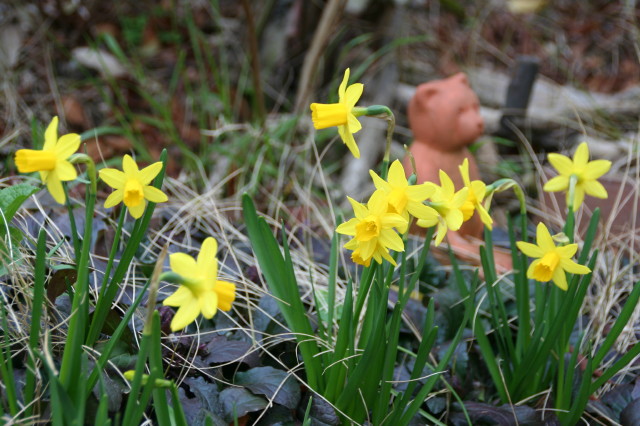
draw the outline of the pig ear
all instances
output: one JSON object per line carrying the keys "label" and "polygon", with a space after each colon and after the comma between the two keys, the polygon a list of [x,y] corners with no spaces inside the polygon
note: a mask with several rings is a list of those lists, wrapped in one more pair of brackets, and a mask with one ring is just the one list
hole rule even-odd
{"label": "pig ear", "polygon": [[459,72],[451,77],[451,79],[455,81],[463,84],[467,86],[469,86],[468,78],[467,77],[465,73],[461,72]]}
{"label": "pig ear", "polygon": [[426,83],[419,85],[413,98],[418,101],[418,103],[422,105],[438,92],[438,88],[434,85],[429,83]]}

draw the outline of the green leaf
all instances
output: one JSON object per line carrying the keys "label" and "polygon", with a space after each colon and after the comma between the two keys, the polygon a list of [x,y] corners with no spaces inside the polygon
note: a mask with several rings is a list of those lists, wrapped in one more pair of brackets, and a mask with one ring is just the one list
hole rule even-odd
{"label": "green leaf", "polygon": [[4,188],[0,190],[0,236],[6,235],[6,227],[3,225],[9,223],[19,208],[27,198],[39,190],[39,188],[29,184],[23,183]]}
{"label": "green leaf", "polygon": [[284,256],[268,225],[264,219],[258,217],[254,204],[248,195],[244,193],[242,202],[244,217],[252,247],[269,288],[275,297],[289,327],[295,334],[305,366],[309,386],[316,391],[322,391],[324,380],[320,360],[317,355],[320,351],[315,341],[308,337],[314,335],[306,310],[302,302],[285,237],[283,245]]}
{"label": "green leaf", "polygon": [[237,373],[235,383],[245,387],[254,393],[264,395],[271,400],[290,409],[295,409],[300,401],[300,387],[294,378],[285,371],[266,366],[268,367],[257,367],[244,372]]}
{"label": "green leaf", "polygon": [[[6,228],[0,231],[0,276],[4,275],[8,273],[8,266],[11,265],[15,266],[22,259],[19,248],[21,241],[23,241],[24,235],[19,229],[13,226],[9,226],[9,235],[7,238],[3,238],[3,233]],[[8,244],[9,240],[11,244]]]}
{"label": "green leaf", "polygon": [[250,412],[253,412],[261,410],[267,407],[267,401],[263,398],[255,395],[243,388],[234,388],[236,387],[224,389],[220,394],[219,399],[224,409],[225,415],[225,420],[230,421],[241,417]]}

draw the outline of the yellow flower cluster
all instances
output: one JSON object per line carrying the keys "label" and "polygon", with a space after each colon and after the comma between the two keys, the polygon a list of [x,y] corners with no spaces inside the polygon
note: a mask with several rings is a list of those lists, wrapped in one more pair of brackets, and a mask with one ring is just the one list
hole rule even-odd
{"label": "yellow flower cluster", "polygon": [[[545,184],[543,189],[548,192],[566,191],[567,205],[577,210],[583,203],[586,194],[597,198],[606,199],[608,195],[606,189],[597,179],[607,173],[611,166],[611,162],[607,160],[599,160],[589,161],[589,151],[587,143],[583,142],[577,148],[572,159],[557,153],[549,153],[548,159],[552,166],[558,171],[559,175],[551,179]],[[587,274],[592,271],[587,267],[579,264],[570,259],[577,253],[578,244],[571,244],[556,246],[546,225],[540,221],[537,227],[536,244],[521,241],[517,242],[517,247],[527,256],[535,259],[530,265],[527,271],[527,277],[542,282],[552,281],[561,289],[566,291],[568,287],[566,276],[566,272],[574,274]]]}
{"label": "yellow flower cluster", "polygon": [[387,182],[374,172],[370,171],[376,190],[365,205],[348,197],[354,211],[355,217],[337,227],[338,233],[354,237],[344,247],[353,251],[352,258],[354,262],[368,267],[372,259],[381,264],[383,258],[395,266],[396,262],[388,251],[404,252],[404,244],[398,233],[405,233],[412,219],[416,217],[418,226],[425,227],[437,226],[436,245],[440,244],[448,230],[458,231],[463,222],[471,218],[475,210],[480,211],[480,217],[487,226],[491,226],[492,221],[484,207],[480,203],[484,199],[486,186],[480,181],[469,182],[468,163],[463,163],[461,171],[466,186],[456,192],[452,180],[444,171],[440,171],[441,186],[428,182],[417,185],[410,185],[406,177],[405,171],[400,161],[396,160],[390,165]]}
{"label": "yellow flower cluster", "polygon": [[[196,261],[185,253],[175,253],[170,256],[171,270],[180,277],[181,285],[175,293],[164,301],[164,305],[180,307],[171,323],[171,330],[176,331],[184,328],[196,319],[200,312],[207,320],[214,316],[218,308],[227,311],[231,309],[231,304],[235,299],[235,284],[217,280],[217,242],[210,236],[203,243]],[[71,161],[82,141],[78,134],[69,134],[57,138],[58,117],[54,117],[45,132],[42,150],[21,149],[16,152],[15,162],[19,172],[24,173],[38,172],[42,181],[56,201],[61,204],[65,203],[66,199],[62,182],[77,179],[77,173]],[[142,216],[149,202],[158,203],[169,201],[167,195],[150,184],[162,170],[163,162],[156,162],[141,170],[131,156],[125,155],[122,161],[122,171],[111,168],[105,168],[99,171],[100,178],[111,187],[115,189],[107,198],[104,204],[105,208],[113,207],[122,202],[133,218],[138,219]]]}

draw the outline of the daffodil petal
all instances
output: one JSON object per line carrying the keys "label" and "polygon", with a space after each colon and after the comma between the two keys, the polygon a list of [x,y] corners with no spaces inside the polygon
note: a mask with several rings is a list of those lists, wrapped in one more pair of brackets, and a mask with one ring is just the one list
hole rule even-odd
{"label": "daffodil petal", "polygon": [[404,244],[401,237],[393,231],[387,230],[381,232],[378,238],[379,242],[383,247],[391,249],[395,251],[402,252],[404,251]]}
{"label": "daffodil petal", "polygon": [[467,185],[467,186],[470,190],[475,196],[477,200],[477,202],[482,202],[485,196],[486,192],[486,184],[480,180],[476,180]]}
{"label": "daffodil petal", "polygon": [[443,222],[439,221],[437,230],[437,234],[435,240],[435,244],[437,247],[441,243],[445,236],[447,232],[447,228],[446,224],[443,224]]}
{"label": "daffodil petal", "polygon": [[397,266],[397,263],[389,253],[387,250],[381,249],[377,251],[381,256],[383,258],[393,265],[394,267]]}
{"label": "daffodil petal", "polygon": [[[448,176],[446,172],[441,169],[439,171],[439,177],[443,191],[446,194],[452,194],[455,192],[455,188],[453,183],[450,177]],[[466,194],[465,197],[466,199]]]}
{"label": "daffodil petal", "polygon": [[56,116],[52,118],[52,119],[46,130],[44,135],[44,139],[43,150],[46,151],[54,150],[56,144],[58,139],[57,136],[58,121],[58,117]]}
{"label": "daffodil petal", "polygon": [[192,298],[186,303],[182,305],[178,310],[172,320],[170,326],[173,332],[184,329],[196,319],[200,312],[199,307],[199,300],[196,298]]}
{"label": "daffodil petal", "polygon": [[589,181],[585,181],[582,185],[586,194],[597,198],[604,199],[608,199],[608,194],[606,190],[603,185],[599,182],[595,180],[591,180]]}
{"label": "daffodil petal", "polygon": [[516,244],[519,250],[527,256],[534,258],[540,258],[544,255],[544,251],[538,246],[534,244],[522,241],[518,241]]}
{"label": "daffodil petal", "polygon": [[582,177],[586,180],[598,179],[609,171],[611,167],[611,161],[605,160],[595,160],[588,163],[583,172]]}
{"label": "daffodil petal", "polygon": [[218,296],[216,292],[212,290],[213,291],[208,291],[203,294],[202,295],[199,301],[200,303],[200,309],[204,318],[209,319],[213,318],[217,310],[218,304]]}
{"label": "daffodil petal", "polygon": [[570,259],[560,259],[560,266],[569,273],[582,275],[590,273],[592,271],[587,266],[581,265],[575,262]]}
{"label": "daffodil petal", "polygon": [[557,267],[554,272],[553,275],[552,280],[561,290],[566,291],[568,288],[565,271],[561,267]]}
{"label": "daffodil petal", "polygon": [[199,274],[204,276],[208,279],[215,280],[217,277],[217,260],[216,256],[218,248],[217,241],[212,237],[208,237],[203,242],[196,261]]}
{"label": "daffodil petal", "polygon": [[180,253],[174,253],[169,256],[170,263],[170,267],[173,272],[184,277],[190,277],[197,268],[197,264],[195,259],[191,256],[185,253],[178,252]]}
{"label": "daffodil petal", "polygon": [[392,188],[390,184],[388,183],[378,175],[372,170],[369,170],[369,173],[374,183],[374,185],[378,190],[382,190],[386,192],[390,192]]}
{"label": "daffodil petal", "polygon": [[587,165],[589,158],[589,153],[588,144],[585,142],[580,143],[575,152],[573,158],[574,167],[579,170],[583,169]]}
{"label": "daffodil petal", "polygon": [[361,242],[359,246],[360,250],[361,256],[363,260],[370,259],[373,255],[374,252],[376,248],[377,242],[375,239],[367,241]]}
{"label": "daffodil petal", "polygon": [[575,254],[577,252],[578,246],[577,244],[568,244],[564,246],[560,246],[555,249],[557,254],[562,258],[567,259],[568,259],[572,258]]}
{"label": "daffodil petal", "polygon": [[344,248],[349,250],[353,250],[355,251],[359,246],[359,242],[357,241],[358,240],[354,238],[350,240],[344,245]]}
{"label": "daffodil petal", "polygon": [[156,162],[146,167],[139,172],[138,179],[142,185],[148,185],[160,172],[162,170],[163,164],[162,162]]}
{"label": "daffodil petal", "polygon": [[469,167],[468,160],[466,157],[463,161],[463,163],[459,166],[459,170],[465,186],[469,186],[470,184],[469,171]]}
{"label": "daffodil petal", "polygon": [[350,70],[348,67],[345,71],[343,79],[339,87],[338,91],[339,97],[339,101],[342,102],[344,101],[345,95],[346,90],[350,75]]}
{"label": "daffodil petal", "polygon": [[383,228],[402,227],[407,227],[407,220],[400,215],[393,213],[387,213],[380,216],[380,222]]}
{"label": "daffodil petal", "polygon": [[437,225],[440,217],[441,216],[437,215],[434,217],[423,219],[418,219],[416,223],[419,226],[424,228],[428,228]]}
{"label": "daffodil petal", "polygon": [[80,135],[73,133],[67,134],[60,137],[57,144],[55,146],[54,150],[59,158],[66,159],[77,151],[80,145],[81,141]]}
{"label": "daffodil petal", "polygon": [[146,202],[142,202],[134,206],[127,206],[129,212],[133,218],[138,219],[142,216],[146,207]]}
{"label": "daffodil petal", "polygon": [[122,202],[123,201],[124,191],[121,189],[117,189],[110,194],[105,201],[104,206],[104,208],[110,208]]}
{"label": "daffodil petal", "polygon": [[537,226],[536,234],[536,238],[537,244],[544,253],[555,250],[556,246],[546,226],[543,222],[539,222]]}
{"label": "daffodil petal", "polygon": [[343,126],[337,126],[338,132],[341,138],[348,148],[352,154],[356,159],[360,158],[360,154],[359,149],[354,138],[352,134],[346,126],[342,125]]}
{"label": "daffodil petal", "polygon": [[436,210],[431,207],[425,205],[417,202],[411,202],[407,204],[407,209],[410,214],[418,219],[426,221],[429,223],[435,224],[438,218],[438,214]]}
{"label": "daffodil petal", "polygon": [[481,220],[484,224],[489,230],[492,230],[492,227],[493,221],[491,217],[488,212],[482,205],[478,204],[476,208],[480,216]]}
{"label": "daffodil petal", "polygon": [[355,236],[356,232],[356,226],[360,221],[359,219],[355,218],[353,218],[348,221],[341,224],[335,229],[337,233],[351,236]]}
{"label": "daffodil petal", "polygon": [[345,97],[344,101],[345,101],[348,111],[350,111],[356,104],[360,98],[363,92],[364,86],[362,83],[354,83],[346,88]]}
{"label": "daffodil petal", "polygon": [[168,201],[167,195],[159,189],[149,185],[143,187],[144,198],[151,202],[156,203],[160,203]]}
{"label": "daffodil petal", "polygon": [[56,173],[61,181],[71,181],[77,179],[77,172],[74,166],[69,162],[65,160],[57,161],[56,168]]}
{"label": "daffodil petal", "polygon": [[551,153],[548,155],[548,159],[552,166],[562,175],[568,176],[572,173],[573,167],[573,163],[570,158],[560,154],[556,153]]}
{"label": "daffodil petal", "polygon": [[113,168],[107,168],[99,170],[99,177],[108,185],[113,188],[123,188],[126,182],[126,178],[125,174],[121,171]]}
{"label": "daffodil petal", "polygon": [[193,293],[185,286],[179,286],[177,290],[163,301],[163,306],[171,306],[175,307],[180,306],[187,303],[190,299],[194,297]]}
{"label": "daffodil petal", "polygon": [[446,222],[449,229],[453,231],[457,231],[461,226],[464,220],[462,212],[458,209],[452,209],[447,212],[445,218]]}
{"label": "daffodil petal", "polygon": [[458,209],[463,206],[466,201],[468,198],[469,189],[465,187],[465,188],[460,189],[457,193],[455,193],[451,200],[449,207],[453,209]]}
{"label": "daffodil petal", "polygon": [[569,185],[569,177],[565,175],[560,175],[551,179],[544,184],[543,190],[547,192],[553,192],[564,191],[568,189]]}
{"label": "daffodil petal", "polygon": [[347,197],[354,211],[356,218],[362,220],[369,215],[369,211],[366,206],[356,201],[350,197]]}
{"label": "daffodil petal", "polygon": [[60,204],[65,204],[66,198],[62,184],[56,172],[50,172],[47,177],[46,184],[47,188],[54,200]]}
{"label": "daffodil petal", "polygon": [[389,168],[388,173],[388,180],[389,184],[393,187],[408,187],[408,183],[402,163],[398,160],[395,160]]}
{"label": "daffodil petal", "polygon": [[123,171],[127,178],[137,178],[139,170],[137,165],[135,161],[130,155],[126,154],[123,158],[122,165]]}
{"label": "daffodil petal", "polygon": [[362,129],[362,125],[358,119],[353,114],[349,113],[347,116],[347,125],[350,133],[352,134],[356,133]]}
{"label": "daffodil petal", "polygon": [[370,214],[378,216],[382,215],[386,212],[388,207],[388,203],[386,194],[382,191],[376,190],[372,195],[367,203],[367,207]]}
{"label": "daffodil petal", "polygon": [[409,200],[414,201],[423,202],[432,195],[435,191],[435,185],[431,183],[425,183],[423,184],[408,186],[406,189],[406,195]]}

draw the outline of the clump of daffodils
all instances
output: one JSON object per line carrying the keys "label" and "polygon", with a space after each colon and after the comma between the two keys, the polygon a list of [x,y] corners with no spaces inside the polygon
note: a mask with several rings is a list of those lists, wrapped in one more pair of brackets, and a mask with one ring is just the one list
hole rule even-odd
{"label": "clump of daffodils", "polygon": [[[337,227],[336,232],[354,237],[344,247],[353,251],[352,258],[354,262],[368,267],[372,259],[381,264],[383,258],[395,266],[396,263],[389,251],[404,252],[404,243],[399,234],[405,234],[414,217],[418,226],[425,227],[438,226],[435,242],[437,246],[443,240],[448,230],[457,231],[464,221],[468,220],[476,209],[482,208],[481,216],[484,222],[489,215],[480,203],[485,196],[485,185],[477,185],[479,181],[469,182],[467,171],[465,181],[467,185],[456,192],[452,180],[444,171],[440,171],[441,186],[428,182],[416,185],[410,185],[401,162],[397,160],[390,165],[387,181],[383,179],[373,171],[369,171],[376,189],[365,206],[349,197],[355,217]],[[462,214],[465,203],[469,203],[470,214]],[[469,193],[473,190],[473,197],[470,203]]]}

